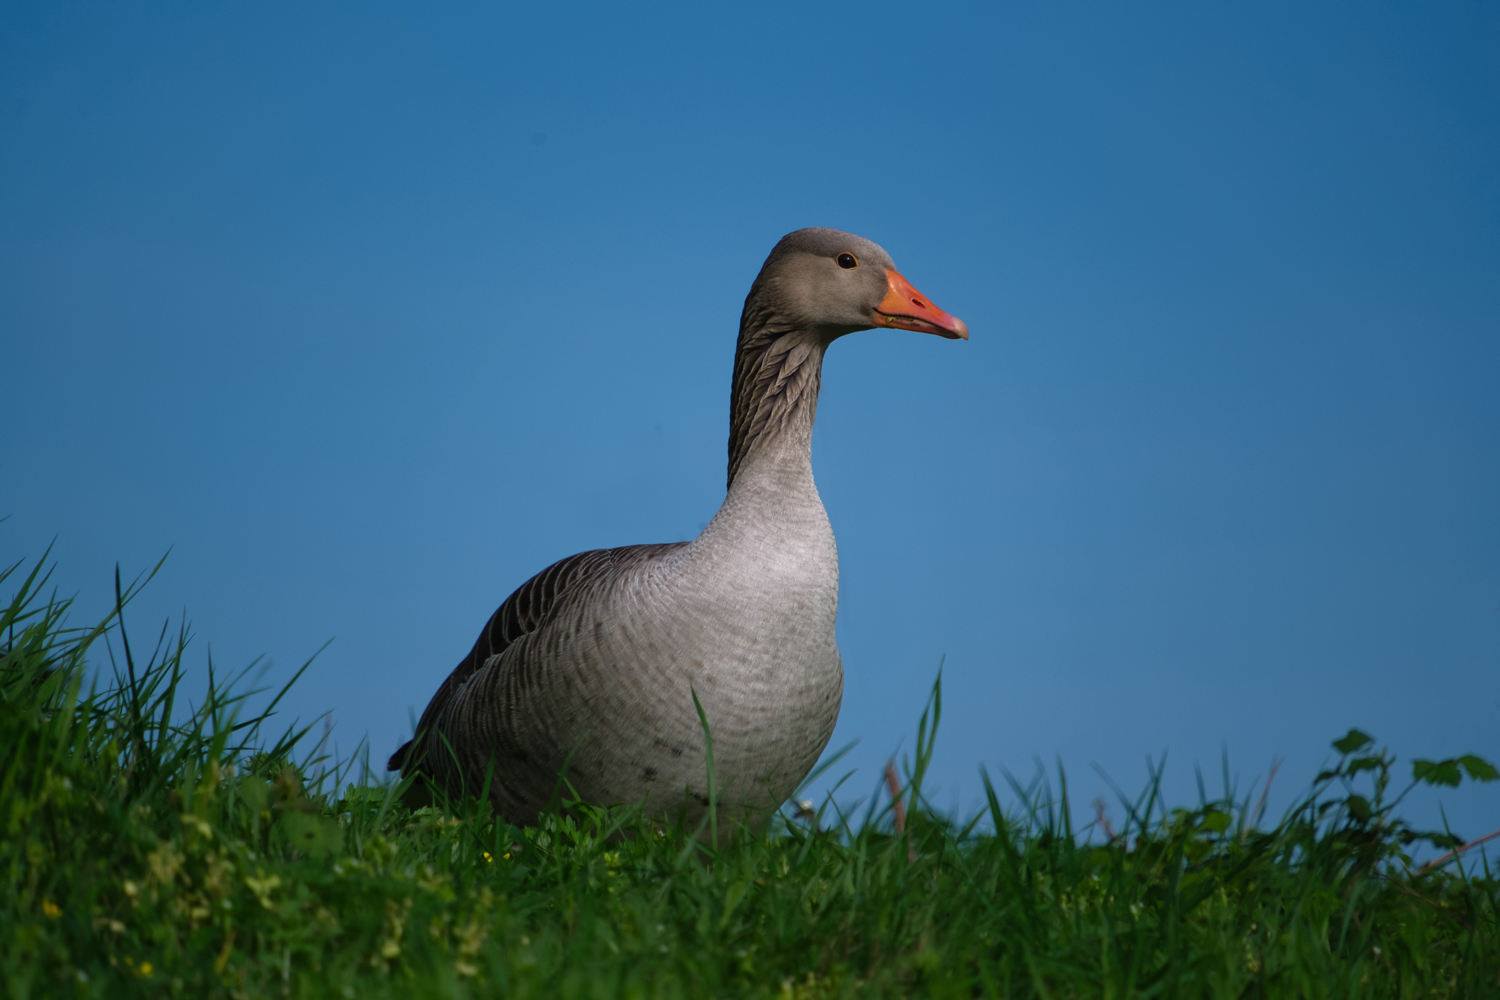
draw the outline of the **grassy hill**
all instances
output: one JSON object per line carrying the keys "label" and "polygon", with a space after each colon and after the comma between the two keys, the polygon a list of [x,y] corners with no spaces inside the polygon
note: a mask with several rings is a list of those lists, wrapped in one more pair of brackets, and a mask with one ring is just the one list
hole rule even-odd
{"label": "grassy hill", "polygon": [[[813,815],[776,817],[763,832],[736,831],[715,850],[699,831],[653,824],[636,808],[573,807],[528,830],[508,826],[475,799],[410,811],[395,788],[362,778],[357,762],[321,759],[302,729],[272,730],[270,708],[247,718],[244,675],[184,691],[185,631],[163,631],[147,653],[121,627],[132,589],[118,587],[118,612],[95,627],[71,628],[65,602],[47,598],[41,561],[29,574],[16,565],[0,578],[15,596],[0,616],[0,980],[6,997],[793,997],[1500,997],[1500,881],[1487,864],[1414,866],[1407,851],[1421,840],[1457,848],[1447,834],[1414,832],[1399,818],[1396,758],[1356,731],[1335,743],[1341,759],[1279,823],[1264,825],[1250,799],[1170,806],[1150,787],[1130,805],[1124,830],[1077,829],[1062,787],[988,789],[989,809],[971,819],[941,815],[920,794],[942,704],[935,689],[901,791],[901,816],[889,803],[846,817],[829,801]],[[1487,761],[1467,757],[1412,764],[1412,780],[1448,785],[1497,777]],[[113,682],[89,686],[101,661]]]}

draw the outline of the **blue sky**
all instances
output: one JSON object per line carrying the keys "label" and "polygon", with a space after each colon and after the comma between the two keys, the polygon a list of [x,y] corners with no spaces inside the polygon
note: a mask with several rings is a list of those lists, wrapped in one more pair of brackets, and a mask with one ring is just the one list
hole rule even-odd
{"label": "blue sky", "polygon": [[[979,763],[1028,775],[1036,757],[1066,764],[1082,801],[1100,790],[1091,763],[1138,789],[1146,756],[1168,752],[1168,788],[1187,802],[1195,763],[1217,776],[1224,750],[1245,783],[1285,756],[1278,793],[1304,787],[1335,737],[1357,724],[1409,757],[1500,751],[1500,12],[1493,4],[1029,5],[726,5],[52,4],[0,12],[0,326],[6,417],[0,457],[0,554],[36,558],[55,537],[59,588],[101,614],[116,561],[129,575],[173,552],[131,619],[143,636],[185,609],[198,633],[195,662],[240,666],[264,654],[280,679],[332,638],[289,704],[304,718],[331,710],[343,748],[366,735],[383,758],[510,589],[553,560],[584,548],[692,537],[722,499],[731,351],[744,292],[777,237],[808,224],[848,228],[882,243],[915,285],[972,327],[969,344],[889,330],[850,336],[829,353],[815,445],[814,468],[840,544],[846,697],[834,745],[858,738],[859,794],[910,734],[942,657],[947,701],[935,768],[941,805],[974,805]],[[1470,837],[1500,825],[1494,787],[1443,795],[1449,817]]]}

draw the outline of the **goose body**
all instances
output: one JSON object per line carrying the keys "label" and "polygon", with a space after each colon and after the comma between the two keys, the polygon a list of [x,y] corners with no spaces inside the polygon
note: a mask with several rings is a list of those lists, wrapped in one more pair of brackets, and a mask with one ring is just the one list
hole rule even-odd
{"label": "goose body", "polygon": [[553,564],[517,589],[492,616],[471,651],[441,686],[423,714],[415,738],[391,757],[391,770],[418,771],[452,795],[478,793],[483,787],[508,821],[528,825],[558,792],[560,772],[583,800],[602,805],[646,800],[655,815],[700,814],[708,802],[705,736],[692,698],[696,694],[711,728],[718,798],[732,813],[752,819],[778,807],[809,772],[831,736],[841,703],[843,672],[835,637],[839,564],[834,536],[814,482],[809,455],[823,355],[832,340],[860,328],[894,326],[967,339],[967,327],[916,294],[877,244],[838,230],[810,229],[788,234],[775,247],[746,299],[736,357],[731,406],[729,483],[725,501],[703,532],[690,542],[587,551]]}

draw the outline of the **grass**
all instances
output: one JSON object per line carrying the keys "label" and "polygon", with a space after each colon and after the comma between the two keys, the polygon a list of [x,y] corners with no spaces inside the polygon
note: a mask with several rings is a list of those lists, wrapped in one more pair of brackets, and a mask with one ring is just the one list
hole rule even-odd
{"label": "grass", "polygon": [[[134,649],[121,621],[134,589],[117,586],[117,611],[95,627],[70,628],[67,602],[46,596],[45,559],[27,574],[14,565],[0,577],[15,595],[0,617],[0,978],[7,997],[712,997],[1500,997],[1500,884],[1477,849],[1477,863],[1416,867],[1408,853],[1420,842],[1459,847],[1447,834],[1414,832],[1397,814],[1396,759],[1357,730],[1335,744],[1339,760],[1278,823],[1261,825],[1258,804],[1226,795],[1174,809],[1161,801],[1158,781],[1124,804],[1128,822],[1118,831],[1074,824],[1063,781],[985,783],[989,808],[967,820],[933,810],[920,791],[940,718],[941,688],[934,688],[902,786],[902,823],[886,796],[848,817],[830,799],[814,818],[778,817],[767,829],[715,839],[648,821],[638,808],[576,808],[527,830],[506,825],[475,799],[408,811],[394,786],[367,779],[356,761],[325,760],[302,727],[272,730],[272,706],[250,716],[246,676],[210,677],[191,705],[183,684],[188,633],[164,628],[147,656]],[[1466,757],[1415,763],[1413,781],[1446,784],[1497,777],[1487,761]]]}

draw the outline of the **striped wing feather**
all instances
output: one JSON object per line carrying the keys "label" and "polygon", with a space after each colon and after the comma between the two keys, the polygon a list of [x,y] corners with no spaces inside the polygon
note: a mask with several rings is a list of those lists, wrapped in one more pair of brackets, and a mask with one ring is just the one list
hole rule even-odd
{"label": "striped wing feather", "polygon": [[499,655],[521,636],[536,631],[569,591],[621,564],[645,563],[687,543],[670,543],[630,546],[581,552],[554,563],[518,587],[496,610],[484,627],[471,650],[437,690],[420,719],[414,739],[402,745],[388,760],[387,771],[402,770],[413,744],[424,736],[442,714],[454,692],[489,660]]}

